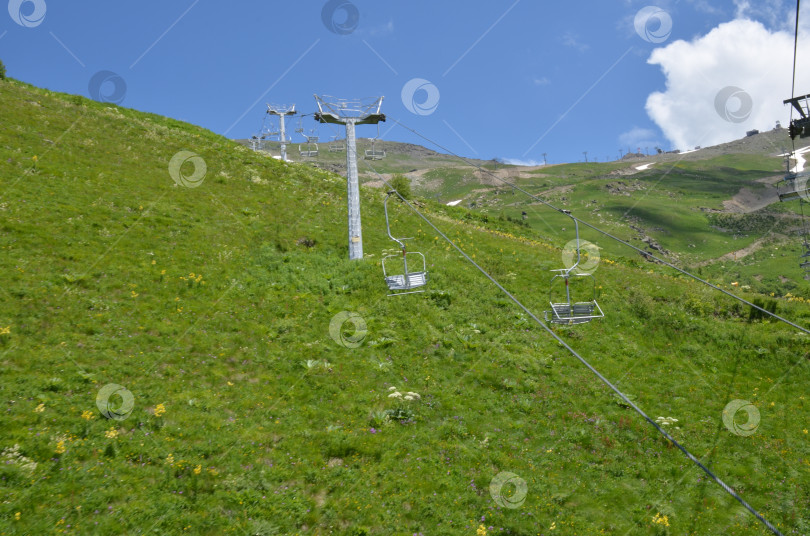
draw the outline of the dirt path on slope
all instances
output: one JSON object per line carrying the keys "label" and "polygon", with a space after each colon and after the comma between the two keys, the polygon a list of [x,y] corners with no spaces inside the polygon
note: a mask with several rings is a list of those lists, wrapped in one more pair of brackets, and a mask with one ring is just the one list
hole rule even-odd
{"label": "dirt path on slope", "polygon": [[732,213],[750,213],[759,210],[779,201],[777,190],[771,186],[758,192],[755,192],[744,186],[731,200],[723,201],[723,205],[726,211]]}

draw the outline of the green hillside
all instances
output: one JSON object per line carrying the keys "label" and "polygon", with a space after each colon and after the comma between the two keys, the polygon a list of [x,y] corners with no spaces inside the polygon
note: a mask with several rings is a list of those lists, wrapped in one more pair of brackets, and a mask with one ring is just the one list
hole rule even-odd
{"label": "green hillside", "polygon": [[[305,164],[285,164],[203,129],[166,118],[51,92],[9,80],[0,83],[0,389],[5,409],[0,416],[0,534],[476,535],[629,534],[760,535],[765,528],[543,331],[402,203],[391,203],[393,231],[427,256],[431,280],[425,294],[387,298],[379,259],[392,244],[385,234],[381,189],[362,188],[365,260],[347,260],[345,179]],[[558,333],[653,418],[664,417],[670,433],[786,534],[810,533],[810,404],[807,336],[783,324],[757,318],[737,302],[627,253],[605,249],[596,271],[598,297],[606,318]],[[427,200],[417,202],[433,222],[539,316],[548,305],[550,270],[562,267],[562,247],[573,238],[571,224],[544,239],[517,220],[522,207],[484,214]],[[733,435],[722,422],[723,408],[734,399],[752,401],[762,417],[753,435]],[[771,299],[778,313],[810,328],[810,306],[802,296],[763,296],[741,290],[748,299]],[[199,181],[191,160],[178,169],[194,188],[175,183],[169,164],[181,150],[199,155],[207,170]],[[363,318],[330,331],[330,323],[349,312]],[[102,414],[96,398],[113,391],[107,416]],[[621,209],[604,208],[608,222]],[[684,198],[700,195],[682,185]]]}
{"label": "green hillside", "polygon": [[[624,162],[555,165],[502,178],[562,208],[570,210],[580,218],[617,235],[650,253],[703,275],[726,288],[732,288],[732,283],[748,286],[761,293],[778,295],[797,294],[810,299],[810,289],[799,266],[804,230],[810,223],[802,219],[798,201],[780,203],[773,185],[783,173],[783,159],[766,154],[716,154],[718,150],[707,149],[708,157],[699,160],[691,154],[674,161],[672,155]],[[437,168],[426,173],[440,185],[442,199],[463,199],[462,204],[487,217],[523,220],[532,228],[534,238],[554,242],[564,240],[570,231],[570,220],[556,216],[540,203],[512,190],[493,177],[468,167],[451,169]],[[630,249],[595,232],[585,236],[609,256],[628,255]],[[435,192],[416,189],[418,193],[431,196]],[[653,166],[644,170],[635,169],[645,163]]]}

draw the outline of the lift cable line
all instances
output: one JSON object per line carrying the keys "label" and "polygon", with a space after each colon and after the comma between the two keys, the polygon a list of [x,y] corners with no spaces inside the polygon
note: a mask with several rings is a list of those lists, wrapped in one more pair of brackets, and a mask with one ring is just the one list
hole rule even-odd
{"label": "lift cable line", "polygon": [[[616,236],[574,216],[569,215],[572,219],[589,228],[636,251],[645,257],[652,259],[724,294],[796,329],[810,335],[810,329],[805,328],[787,319],[750,302],[709,282],[690,272],[672,264],[627,242]],[[391,119],[398,125],[443,150],[462,161],[508,186],[543,204],[551,209],[564,214],[564,210],[553,205],[547,201],[504,179],[499,177],[480,165],[474,163],[463,157],[456,154],[440,144],[430,139],[413,129],[403,124],[396,119]]]}
{"label": "lift cable line", "polygon": [[774,534],[778,536],[784,536],[781,532],[743,499],[729,486],[718,477],[634,403],[630,399],[577,352],[493,277],[432,222],[398,192],[393,187],[388,181],[367,162],[366,163],[370,170],[385,184],[389,191],[397,195],[408,208],[428,225],[498,288],[502,292],[528,315],[544,330],[571,354],[590,370],[595,376],[612,390],[627,404],[684,454],[689,459],[768,528]]}

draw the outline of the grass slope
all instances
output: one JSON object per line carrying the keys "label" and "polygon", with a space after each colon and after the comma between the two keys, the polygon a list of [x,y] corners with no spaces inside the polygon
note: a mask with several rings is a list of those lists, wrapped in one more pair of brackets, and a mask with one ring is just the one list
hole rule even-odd
{"label": "grass slope", "polygon": [[[427,255],[432,282],[426,294],[387,299],[378,260],[391,243],[385,235],[380,191],[362,191],[366,260],[347,261],[343,178],[306,166],[280,163],[192,125],[10,82],[0,83],[0,275],[0,389],[5,409],[0,416],[0,534],[339,534],[343,535],[568,534],[764,534],[760,525],[555,343],[426,226],[399,204],[392,204],[394,233],[417,237],[411,244]],[[652,416],[675,417],[671,433],[788,535],[810,532],[810,464],[807,338],[780,324],[748,320],[749,311],[684,279],[649,271],[647,264],[605,256],[596,273],[605,320],[560,333]],[[518,236],[530,230],[517,224],[425,202],[425,209],[451,237],[535,312],[547,307],[549,269],[560,267],[562,239],[547,243]],[[758,430],[748,438],[731,434],[721,423],[722,408],[732,399],[752,400],[762,414]],[[171,158],[182,149],[201,155],[208,173],[198,188],[177,187],[167,171]],[[100,388],[117,383],[133,394],[134,408],[125,420],[107,420],[95,405]],[[344,310],[362,315],[368,331],[355,349],[338,344],[330,335],[330,322]],[[513,505],[492,499],[490,483],[504,471],[526,481],[525,502]],[[805,301],[778,298],[778,311],[808,326],[810,311]],[[422,395],[411,403],[388,397],[392,387]],[[500,491],[507,502],[520,490],[509,484]]]}
{"label": "grass slope", "polygon": [[[659,162],[649,169],[637,172],[629,163],[556,165],[510,179],[558,207],[570,210],[580,218],[609,231],[640,248],[668,259],[676,264],[711,277],[713,282],[732,288],[731,284],[748,285],[760,293],[780,295],[797,294],[810,299],[810,288],[803,279],[804,271],[799,267],[802,227],[799,202],[775,203],[747,213],[732,213],[724,204],[744,189],[750,196],[763,195],[767,188],[760,179],[779,176],[782,163],[779,158],[753,154],[724,154],[707,159]],[[433,178],[443,182],[442,191],[465,199],[465,205],[489,218],[501,218],[521,221],[524,210],[535,238],[557,242],[570,235],[570,219],[560,217],[541,204],[503,186],[495,187],[471,183],[471,170],[458,168],[453,170],[439,169],[428,172]],[[585,238],[597,244],[604,254],[612,256],[632,256],[631,250],[598,234],[585,231]],[[753,255],[738,253],[750,247],[792,252],[785,256]]]}

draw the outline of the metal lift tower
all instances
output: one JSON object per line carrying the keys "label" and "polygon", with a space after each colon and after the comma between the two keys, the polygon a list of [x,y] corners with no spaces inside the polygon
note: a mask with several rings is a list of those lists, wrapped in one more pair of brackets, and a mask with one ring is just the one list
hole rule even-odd
{"label": "metal lift tower", "polygon": [[315,119],[322,123],[343,124],[346,128],[348,223],[349,256],[351,260],[363,259],[362,234],[360,210],[359,185],[355,129],[355,125],[377,124],[381,121],[385,122],[385,115],[381,113],[381,108],[383,97],[361,100],[353,100],[339,99],[327,96],[322,97],[315,95],[316,102],[319,110],[315,115]]}
{"label": "metal lift tower", "polygon": [[268,104],[267,107],[268,108],[267,113],[271,115],[277,115],[280,119],[280,152],[282,161],[287,161],[286,148],[288,140],[286,137],[285,124],[285,116],[289,115],[291,116],[296,114],[295,105],[288,106],[284,105],[274,105]]}

